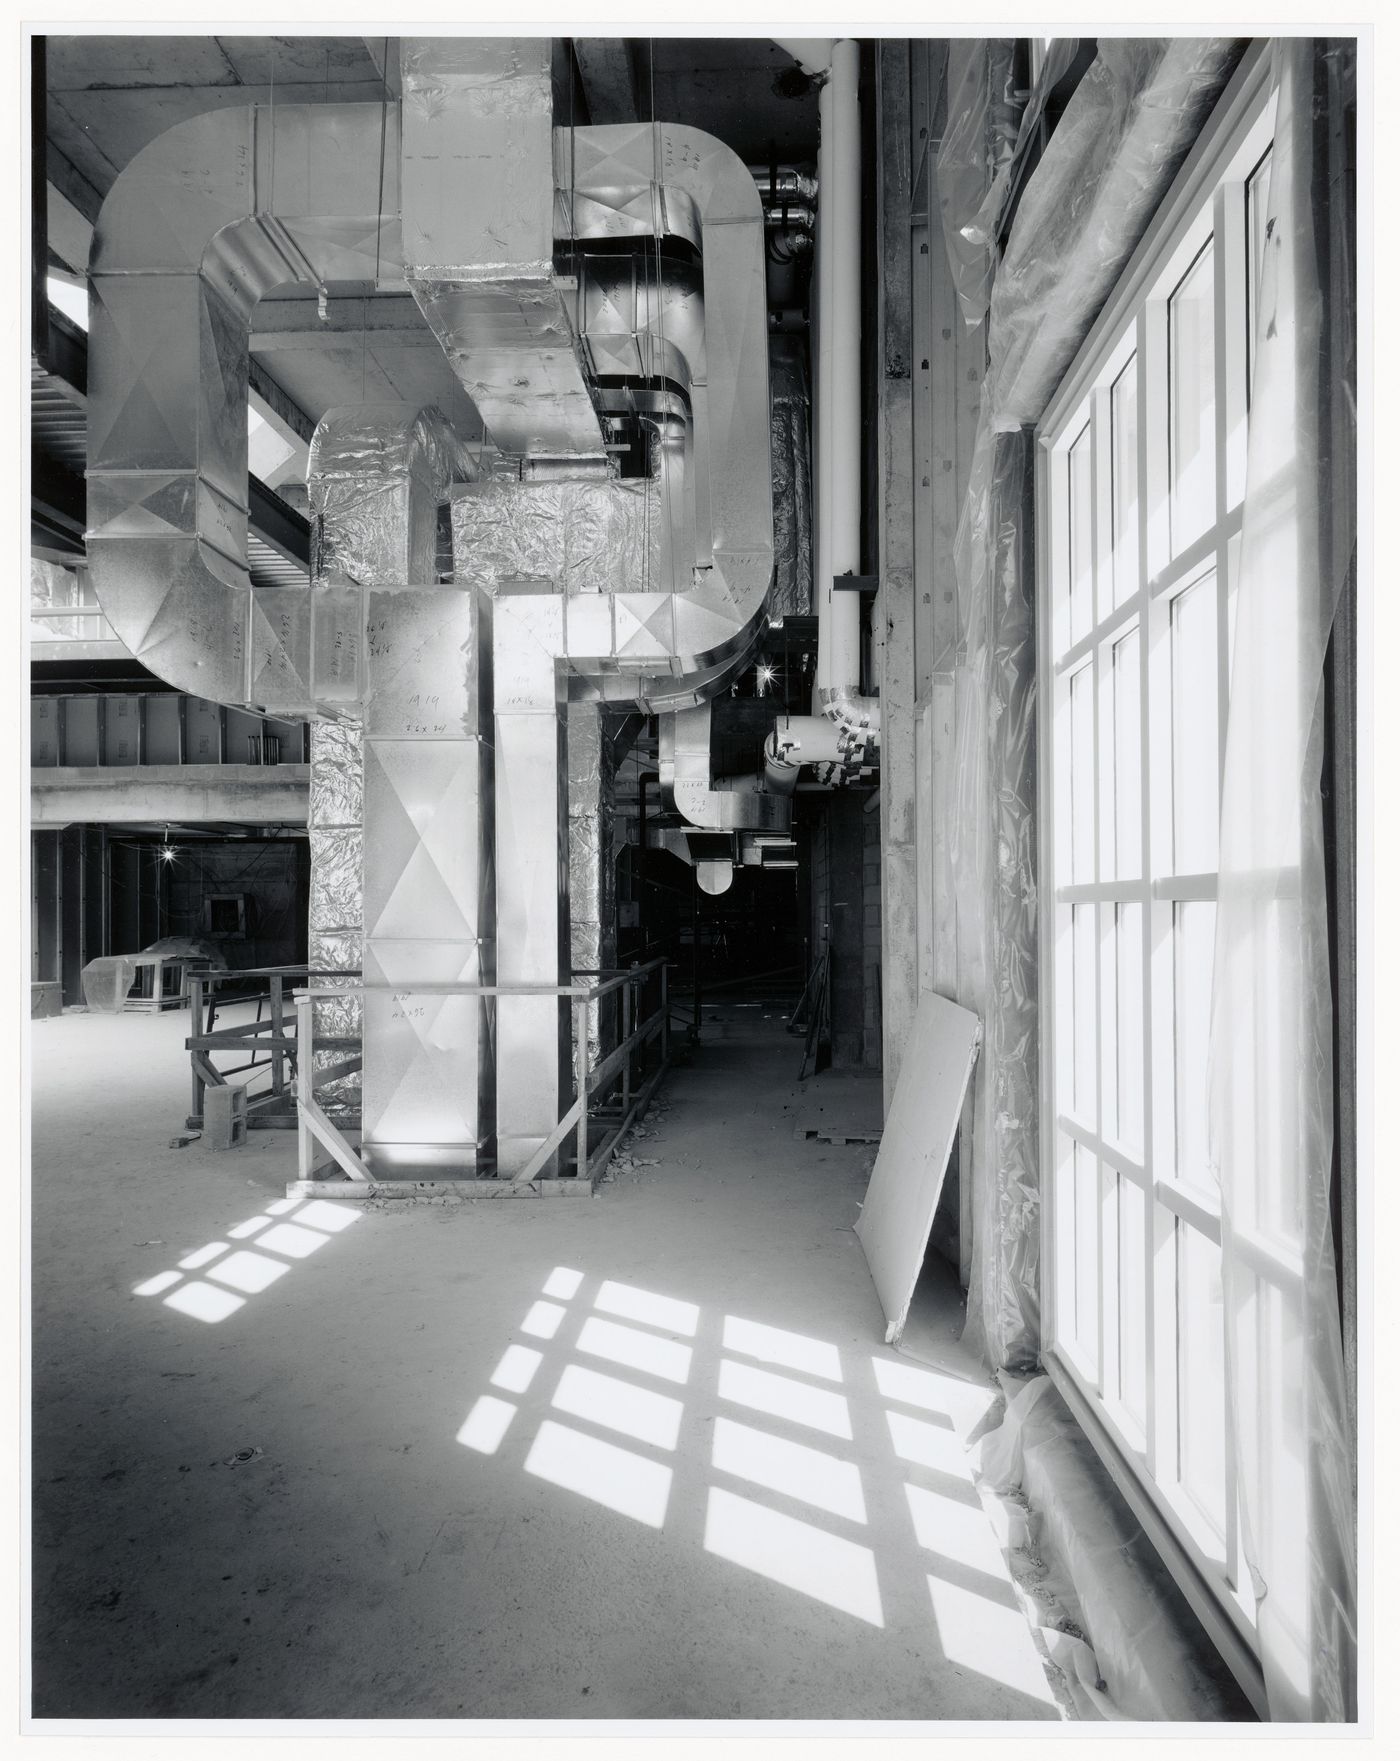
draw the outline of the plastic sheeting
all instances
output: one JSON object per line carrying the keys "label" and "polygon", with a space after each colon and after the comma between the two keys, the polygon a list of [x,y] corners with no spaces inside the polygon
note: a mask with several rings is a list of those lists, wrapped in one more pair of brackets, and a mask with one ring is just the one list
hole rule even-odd
{"label": "plastic sheeting", "polygon": [[966,323],[974,327],[985,318],[992,287],[993,265],[985,232],[979,228],[983,207],[1000,174],[1012,161],[1020,132],[1022,101],[1016,90],[1013,40],[953,39],[948,45],[946,121],[937,157],[936,176],[946,249],[957,297]]}
{"label": "plastic sheeting", "polygon": [[770,338],[770,417],[773,495],[774,576],[768,603],[770,618],[775,624],[788,616],[809,616],[812,610],[812,517],[810,447],[810,398],[801,337],[778,332]]}
{"label": "plastic sheeting", "polygon": [[[1105,39],[1025,189],[991,295],[988,342],[990,365],[955,554],[958,612],[955,676],[954,829],[949,841],[948,894],[956,904],[958,953],[955,996],[984,1020],[984,1051],[975,1080],[971,1166],[973,1238],[967,1336],[995,1365],[1019,1370],[1034,1365],[1039,1347],[1039,1214],[1034,593],[1031,429],[1090,329],[1239,56],[1233,40]],[[956,105],[959,75],[950,61],[950,116]],[[958,210],[945,208],[946,229]]]}
{"label": "plastic sheeting", "polygon": [[1348,108],[1355,117],[1355,42],[1280,38],[1273,47],[1277,109],[1259,294],[1222,801],[1210,1048],[1210,1159],[1220,1190],[1227,1400],[1235,1443],[1243,1551],[1256,1597],[1260,1653],[1271,1720],[1346,1720],[1357,1716],[1354,1458],[1330,1216],[1334,1120],[1332,1013],[1322,779],[1327,710],[1322,669],[1335,613],[1356,564],[1356,310],[1342,141]]}
{"label": "plastic sheeting", "polygon": [[1023,195],[991,293],[988,374],[994,426],[1005,429],[1036,423],[1076,354],[1239,58],[1243,44],[1233,39],[1102,38],[1095,60],[1074,92]]}
{"label": "plastic sheeting", "polygon": [[83,968],[81,976],[85,1004],[90,1011],[96,1013],[122,1013],[135,976],[136,968],[128,956],[108,956],[95,959]]}
{"label": "plastic sheeting", "polygon": [[994,180],[975,215],[960,226],[961,235],[973,245],[990,246],[995,240],[1005,208],[1011,196],[1018,168],[1031,148],[1050,94],[1075,61],[1079,48],[1079,38],[1057,37],[1050,40],[1042,69],[1021,117],[1014,151],[996,170]]}
{"label": "plastic sheeting", "polygon": [[1074,1707],[1082,1718],[1210,1721],[1235,1719],[1247,1711],[1218,1663],[1205,1652],[1190,1611],[1048,1377],[1041,1376],[1023,1384],[1004,1378],[1008,1401],[1000,1424],[979,1439],[979,1490],[1000,1500],[999,1538],[1051,1659],[1061,1668]]}
{"label": "plastic sheeting", "polygon": [[958,915],[958,1001],[979,1015],[984,1031],[983,1051],[974,1078],[972,1163],[973,1255],[969,1305],[969,1341],[997,1365],[1020,1369],[1035,1364],[1039,1342],[1038,1001],[1036,919],[1035,663],[1031,441],[1027,434],[997,435],[983,422],[957,541],[958,641],[954,667],[956,808],[948,844]]}
{"label": "plastic sheeting", "polygon": [[651,480],[549,481],[526,484],[508,480],[486,480],[455,490],[451,504],[457,583],[481,586],[492,594],[501,580],[545,580],[567,595],[665,589],[660,577],[661,507],[658,486]]}

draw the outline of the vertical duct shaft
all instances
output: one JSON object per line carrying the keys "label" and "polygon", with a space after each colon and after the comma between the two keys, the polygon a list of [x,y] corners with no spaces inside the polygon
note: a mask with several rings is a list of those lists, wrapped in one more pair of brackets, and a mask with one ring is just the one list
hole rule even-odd
{"label": "vertical duct shaft", "polygon": [[490,879],[490,731],[488,602],[479,592],[435,585],[437,513],[455,469],[456,443],[439,415],[408,404],[358,406],[330,413],[319,425],[312,449],[311,498],[320,537],[313,597],[358,600],[363,649],[347,661],[345,685],[362,704],[363,824],[363,1153],[370,1166],[386,1173],[471,1173],[489,1136],[490,1083],[480,1002],[413,989],[415,985],[488,981],[492,974]]}

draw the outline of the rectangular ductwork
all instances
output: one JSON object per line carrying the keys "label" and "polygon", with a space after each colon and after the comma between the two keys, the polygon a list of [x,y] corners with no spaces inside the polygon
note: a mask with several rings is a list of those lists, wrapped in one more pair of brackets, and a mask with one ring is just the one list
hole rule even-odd
{"label": "rectangular ductwork", "polygon": [[565,291],[555,277],[551,49],[549,38],[405,38],[401,42],[404,201],[402,219],[405,277],[496,447],[506,456],[606,460],[604,439]]}

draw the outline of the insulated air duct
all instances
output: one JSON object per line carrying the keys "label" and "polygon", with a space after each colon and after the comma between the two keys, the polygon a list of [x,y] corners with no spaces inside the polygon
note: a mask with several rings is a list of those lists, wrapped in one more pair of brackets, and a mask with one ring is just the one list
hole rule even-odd
{"label": "insulated air duct", "polygon": [[490,601],[480,590],[436,584],[437,513],[457,469],[456,440],[438,412],[401,405],[359,405],[324,417],[313,440],[310,495],[321,519],[317,599],[331,593],[363,599],[356,621],[366,632],[358,669],[363,710],[363,969],[365,977],[362,1154],[376,1172],[472,1174],[491,1137],[490,1037],[479,998],[415,989],[419,985],[490,983],[494,975]]}
{"label": "insulated air duct", "polygon": [[314,710],[308,592],[252,588],[247,567],[247,357],[250,313],[261,295],[287,282],[366,281],[380,271],[381,285],[399,286],[397,108],[366,104],[251,107],[204,114],[168,129],[133,159],[109,191],[96,225],[90,259],[87,555],[104,616],[134,656],[165,681],[196,696],[303,717]]}
{"label": "insulated air duct", "polygon": [[[413,290],[463,384],[473,391],[510,473],[459,490],[453,513],[459,567],[460,642],[484,641],[479,608],[494,593],[500,980],[553,985],[568,970],[562,702],[566,696],[663,710],[703,703],[751,654],[764,630],[773,553],[762,203],[744,164],[723,145],[694,129],[648,124],[549,132],[545,46],[524,40],[412,39],[406,47],[402,175]],[[176,126],[143,151],[117,180],[98,220],[91,264],[90,563],[102,608],[129,649],[168,682],[197,695],[298,715],[366,710],[366,742],[424,738],[388,680],[359,582],[324,574],[319,590],[254,591],[246,563],[246,413],[248,316],[261,294],[288,282],[402,287],[400,111],[388,104],[218,111]],[[622,324],[603,308],[570,316],[579,289],[554,274],[554,240],[636,237],[640,248],[666,233],[689,242],[703,260],[703,326],[697,289],[663,283],[659,303],[637,294]],[[500,1012],[500,1168],[517,1170],[558,1117],[561,1073],[557,1009],[513,998]],[[597,414],[615,394],[654,432],[656,476],[627,482],[612,479]],[[644,339],[642,384],[590,385],[586,369],[630,336]],[[447,613],[448,595],[415,610],[396,595],[390,619],[415,628],[414,667],[438,665],[428,626]],[[452,738],[480,740],[469,703],[451,700]],[[394,722],[371,731],[374,704]]]}
{"label": "insulated air duct", "polygon": [[[705,306],[703,366],[689,363],[697,562],[676,590],[674,575],[661,567],[662,500],[656,481],[492,481],[466,486],[453,497],[454,548],[465,570],[494,593],[497,774],[498,957],[502,984],[554,985],[563,967],[559,905],[566,772],[559,741],[560,705],[569,695],[636,705],[649,711],[689,707],[706,699],[746,660],[764,631],[773,555],[762,205],[751,176],[736,154],[699,131],[665,125],[631,125],[556,132],[556,179],[572,237],[678,235],[701,249]],[[548,997],[502,997],[498,1017],[498,1155],[503,1173],[524,1167],[558,1118],[566,1072],[545,1050],[561,1044],[557,1005]]]}

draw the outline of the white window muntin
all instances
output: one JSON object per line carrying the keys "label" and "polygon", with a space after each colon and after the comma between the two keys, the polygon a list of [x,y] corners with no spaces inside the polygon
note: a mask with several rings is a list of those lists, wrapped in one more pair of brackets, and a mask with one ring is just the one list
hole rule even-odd
{"label": "white window muntin", "polygon": [[[1208,1011],[1218,809],[1246,454],[1250,242],[1246,186],[1268,151],[1267,57],[1255,53],[1237,75],[1041,427],[1042,524],[1042,666],[1050,724],[1042,764],[1045,1021],[1043,1164],[1047,1178],[1044,1327],[1046,1364],[1073,1382],[1090,1434],[1136,1478],[1196,1580],[1247,1646],[1253,1642],[1251,1601],[1239,1549],[1234,1469],[1217,1366],[1192,1367],[1216,1327],[1209,1264],[1219,1245],[1219,1207],[1204,1166],[1202,997]],[[1172,545],[1171,298],[1196,265],[1212,262],[1212,470],[1194,486],[1210,500],[1183,541]],[[1137,655],[1139,790],[1124,789],[1133,749],[1120,718],[1122,662]],[[1137,494],[1127,493],[1113,420],[1118,409],[1136,415]],[[1266,1241],[1248,1243],[1267,1279],[1282,1284],[1294,1273]],[[1088,532],[1093,541],[1092,617],[1085,621],[1083,572],[1072,566]],[[1091,485],[1070,534],[1071,448]],[[1172,719],[1174,681],[1181,701],[1205,702],[1213,714]],[[1124,516],[1137,521],[1136,550],[1124,562]],[[1124,1113],[1125,1084],[1136,1061],[1142,1088]],[[1093,998],[1094,1028],[1087,1045],[1080,1002]],[[1092,870],[1086,860],[1086,796],[1092,800]],[[1139,816],[1136,842],[1122,815]],[[1202,814],[1205,775],[1214,785]],[[1098,1288],[1086,1289],[1086,1261]]]}

